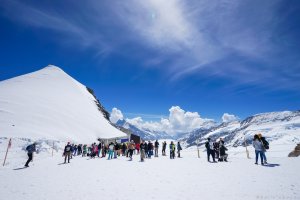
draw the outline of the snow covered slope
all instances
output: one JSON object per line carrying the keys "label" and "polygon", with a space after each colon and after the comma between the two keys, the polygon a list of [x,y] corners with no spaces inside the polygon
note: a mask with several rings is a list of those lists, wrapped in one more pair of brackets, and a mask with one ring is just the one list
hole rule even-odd
{"label": "snow covered slope", "polygon": [[104,118],[103,113],[99,111],[95,101],[97,100],[88,92],[86,87],[71,77],[58,67],[50,65],[41,70],[0,82],[0,137],[28,138],[35,139],[39,139],[43,138],[64,141],[68,140],[85,143],[95,141],[98,137],[102,138],[125,137],[126,134],[112,126],[109,121]]}
{"label": "snow covered slope", "polygon": [[215,140],[221,137],[225,138],[226,143],[230,145],[235,147],[244,145],[245,139],[249,145],[252,141],[254,134],[262,133],[273,145],[289,145],[293,146],[300,142],[300,111],[284,111],[282,112],[277,112],[263,113],[259,114],[249,117],[244,120],[240,122],[236,121],[228,123],[223,123],[218,126],[207,129],[202,129],[196,130],[188,134],[185,138],[181,138],[181,141],[185,142],[187,146],[191,146],[196,145],[196,140],[200,138],[200,145],[204,144],[207,138],[209,137]]}

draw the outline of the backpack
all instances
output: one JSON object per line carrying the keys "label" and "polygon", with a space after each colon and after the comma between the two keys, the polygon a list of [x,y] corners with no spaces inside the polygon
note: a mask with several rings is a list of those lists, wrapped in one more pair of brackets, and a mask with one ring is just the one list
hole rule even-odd
{"label": "backpack", "polygon": [[26,147],[26,151],[30,151],[31,147],[31,145],[29,145]]}
{"label": "backpack", "polygon": [[69,146],[66,147],[66,152],[69,152],[71,149],[71,147]]}
{"label": "backpack", "polygon": [[206,142],[205,145],[206,149],[209,149],[209,142]]}
{"label": "backpack", "polygon": [[262,139],[262,142],[265,149],[269,149],[269,143],[264,139]]}

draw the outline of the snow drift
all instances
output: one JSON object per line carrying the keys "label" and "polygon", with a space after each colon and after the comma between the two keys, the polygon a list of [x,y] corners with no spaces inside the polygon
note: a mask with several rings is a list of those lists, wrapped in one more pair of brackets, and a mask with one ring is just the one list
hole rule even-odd
{"label": "snow drift", "polygon": [[126,134],[117,129],[104,117],[102,112],[98,110],[94,96],[87,91],[86,87],[71,77],[58,67],[50,65],[41,70],[0,82],[0,137],[28,138],[35,139],[39,139],[43,138],[64,141],[69,140],[77,142],[93,142],[98,138],[109,139],[107,138],[126,137]]}

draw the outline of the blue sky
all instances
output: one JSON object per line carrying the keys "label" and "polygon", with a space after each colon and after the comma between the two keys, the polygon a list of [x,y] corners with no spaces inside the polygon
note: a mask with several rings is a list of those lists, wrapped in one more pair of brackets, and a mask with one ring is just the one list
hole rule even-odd
{"label": "blue sky", "polygon": [[263,112],[300,109],[300,25],[300,2],[296,0],[194,0],[186,1],[172,0],[168,1],[150,0],[146,1],[134,0],[123,1],[119,0],[88,0],[83,2],[67,0],[63,1],[34,1],[0,0],[0,50],[1,54],[0,65],[0,80],[31,72],[51,64],[58,66],[82,83],[94,89],[102,104],[110,111],[116,106],[128,118],[141,116],[144,120],[160,120],[161,116],[169,116],[172,106],[178,106],[185,111],[196,112],[202,117],[220,121],[224,113],[236,115],[241,119],[254,114]]}

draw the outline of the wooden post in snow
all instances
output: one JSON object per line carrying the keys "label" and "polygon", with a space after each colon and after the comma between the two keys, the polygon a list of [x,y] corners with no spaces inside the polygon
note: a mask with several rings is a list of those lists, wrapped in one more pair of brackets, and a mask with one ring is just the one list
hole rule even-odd
{"label": "wooden post in snow", "polygon": [[197,146],[198,158],[200,158],[200,154],[199,145],[199,139],[197,139]]}
{"label": "wooden post in snow", "polygon": [[3,165],[4,167],[7,157],[8,151],[11,146],[11,139],[10,137],[9,142],[7,148],[7,149],[4,160]]}
{"label": "wooden post in snow", "polygon": [[246,137],[244,139],[246,151],[247,158],[250,159],[249,152],[247,148]]}
{"label": "wooden post in snow", "polygon": [[54,146],[54,142],[53,140],[52,152],[52,156],[53,158]]}

